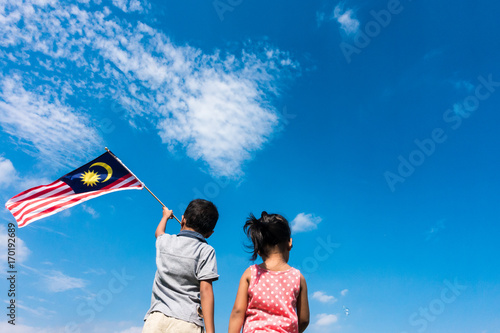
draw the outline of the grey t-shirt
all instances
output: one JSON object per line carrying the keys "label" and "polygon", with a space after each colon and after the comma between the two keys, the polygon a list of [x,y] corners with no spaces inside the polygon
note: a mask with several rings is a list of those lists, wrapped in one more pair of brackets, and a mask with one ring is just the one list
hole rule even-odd
{"label": "grey t-shirt", "polygon": [[198,309],[201,305],[200,294],[200,280],[214,280],[218,279],[215,251],[206,241],[202,235],[196,232],[184,230],[177,235],[164,234],[159,236],[156,241],[156,259],[157,269],[152,290],[151,306],[146,315],[145,320],[151,312],[157,311],[161,312],[167,316],[193,323],[199,326],[204,326],[203,321],[198,314]]}

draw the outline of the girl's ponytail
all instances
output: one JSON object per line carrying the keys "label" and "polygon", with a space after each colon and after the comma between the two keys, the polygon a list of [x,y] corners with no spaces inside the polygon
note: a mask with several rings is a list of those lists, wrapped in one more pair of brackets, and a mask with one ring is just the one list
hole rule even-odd
{"label": "girl's ponytail", "polygon": [[252,240],[252,245],[247,246],[252,254],[251,259],[252,261],[256,260],[257,256],[262,249],[264,245],[263,227],[262,217],[267,212],[262,212],[262,215],[260,219],[258,219],[251,213],[245,224],[243,228],[248,238]]}
{"label": "girl's ponytail", "polygon": [[257,257],[259,255],[265,258],[268,254],[268,247],[280,244],[287,244],[291,235],[291,231],[287,220],[282,216],[278,214],[269,214],[264,210],[258,220],[253,214],[250,214],[243,228],[245,233],[252,242],[252,245],[247,246],[252,254],[251,259],[253,262]]}

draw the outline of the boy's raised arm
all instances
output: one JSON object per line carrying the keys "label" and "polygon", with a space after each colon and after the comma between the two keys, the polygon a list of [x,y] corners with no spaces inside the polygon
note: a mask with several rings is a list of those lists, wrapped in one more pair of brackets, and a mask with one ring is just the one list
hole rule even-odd
{"label": "boy's raised arm", "polygon": [[250,283],[251,273],[250,267],[243,274],[240,281],[235,302],[230,316],[229,326],[228,333],[239,333],[244,323],[248,300],[248,288]]}
{"label": "boy's raised arm", "polygon": [[163,214],[162,218],[159,223],[156,229],[155,233],[155,237],[157,238],[161,235],[165,233],[166,226],[167,220],[172,218],[173,216],[173,211],[164,206],[163,209]]}
{"label": "boy's raised arm", "polygon": [[200,294],[201,304],[205,326],[206,333],[215,333],[214,316],[214,296],[213,291],[212,280],[201,280],[200,283]]}

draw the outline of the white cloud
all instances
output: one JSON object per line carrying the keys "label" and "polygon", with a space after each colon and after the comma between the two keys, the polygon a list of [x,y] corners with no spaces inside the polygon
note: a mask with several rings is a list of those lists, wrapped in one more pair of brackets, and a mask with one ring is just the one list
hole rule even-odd
{"label": "white cloud", "polygon": [[445,229],[445,224],[446,219],[442,219],[438,221],[426,232],[426,236],[425,241],[428,241],[435,240],[438,238],[438,234],[443,230]]}
{"label": "white cloud", "polygon": [[43,273],[42,282],[47,290],[50,292],[62,292],[73,289],[81,289],[87,285],[87,281],[83,280],[84,279],[70,277],[59,271],[53,270]]}
{"label": "white cloud", "polygon": [[119,331],[116,332],[119,333],[141,333],[142,331],[142,327],[132,327],[127,329],[117,332]]}
{"label": "white cloud", "polygon": [[347,289],[345,289],[340,292],[341,296],[346,296],[348,294],[349,290]]}
{"label": "white cloud", "polygon": [[313,293],[312,298],[319,301],[323,303],[333,303],[337,301],[337,300],[334,296],[328,295],[321,291],[317,291]]}
{"label": "white cloud", "polygon": [[452,80],[450,81],[455,88],[455,89],[460,90],[466,90],[467,92],[471,92],[473,91],[475,87],[470,81],[464,80]]}
{"label": "white cloud", "polygon": [[4,188],[9,186],[11,183],[15,181],[16,177],[16,171],[11,161],[1,156],[0,157],[0,188]]}
{"label": "white cloud", "polygon": [[[7,225],[0,225],[0,263],[7,265],[8,257],[8,250],[9,236]],[[23,240],[16,235],[15,242],[15,258],[16,264],[25,262],[29,256],[31,252]],[[16,230],[17,233],[17,227]]]}
{"label": "white cloud", "polygon": [[317,229],[317,224],[318,224],[322,221],[322,217],[317,217],[311,214],[300,213],[292,220],[291,225],[292,233],[296,233],[308,231]]}
{"label": "white cloud", "polygon": [[49,318],[53,317],[53,315],[57,314],[57,312],[43,307],[35,307],[25,306],[21,301],[17,301],[15,305],[26,312],[28,312],[37,317]]}
{"label": "white cloud", "polygon": [[119,8],[123,11],[126,12],[138,12],[140,13],[144,11],[144,7],[149,7],[149,5],[138,0],[112,0],[113,5]]}
{"label": "white cloud", "polygon": [[5,320],[5,321],[0,322],[0,331],[2,332],[19,333],[64,333],[66,329],[62,328],[41,328],[24,325],[17,322],[15,326],[14,326],[10,324]]}
{"label": "white cloud", "polygon": [[317,320],[315,324],[315,325],[320,326],[329,326],[337,322],[338,320],[338,316],[334,314],[328,314],[322,313],[324,314],[319,314],[316,316]]}
{"label": "white cloud", "polygon": [[[69,236],[59,231],[43,226],[39,224],[32,225],[31,229],[38,229],[46,231],[60,235],[64,237],[69,238]],[[59,213],[65,217],[68,217],[72,214],[66,212],[70,211],[68,210],[66,210]]]}
{"label": "white cloud", "polygon": [[16,138],[18,143],[28,152],[34,155],[39,155],[54,164],[66,165],[66,161],[81,159],[81,154],[95,149],[100,141],[99,137],[95,130],[89,126],[89,122],[85,117],[69,107],[61,103],[59,99],[43,92],[25,91],[22,78],[17,75],[7,77],[0,77],[0,123],[5,132]]}
{"label": "white cloud", "polygon": [[[279,126],[280,115],[273,103],[280,94],[286,79],[292,77],[299,67],[286,53],[266,44],[248,42],[235,54],[219,51],[209,54],[187,45],[177,46],[163,33],[145,24],[115,17],[111,9],[103,6],[101,10],[88,11],[82,6],[63,2],[47,6],[30,3],[9,4],[9,16],[0,21],[0,45],[6,48],[0,58],[13,68],[4,89],[10,89],[18,98],[4,106],[3,117],[0,122],[12,136],[18,137],[28,146],[46,153],[57,153],[70,141],[82,145],[98,141],[97,137],[83,114],[75,113],[71,106],[71,96],[78,96],[79,100],[103,99],[117,101],[127,122],[139,129],[154,127],[170,151],[184,150],[192,159],[203,161],[214,176],[239,177],[242,173],[242,165],[247,161],[269,141]],[[45,126],[52,124],[62,131],[55,131],[49,126],[49,134],[56,134],[57,139],[65,128],[64,115],[73,114],[72,123],[76,123],[84,134],[83,139],[68,138],[54,148],[47,143],[53,143],[45,134],[39,140],[37,135],[41,130],[24,126],[12,117],[13,111],[21,110],[23,115],[35,113]],[[124,10],[130,11],[139,6],[136,1],[114,0],[114,4]],[[18,68],[22,62],[36,74],[32,81]],[[58,113],[58,118],[49,113],[50,122],[39,115],[40,109]],[[23,87],[15,88],[8,84],[13,81],[25,83]],[[70,65],[74,70],[69,75],[67,69]],[[98,114],[87,117],[101,119]],[[24,25],[16,24],[22,18]],[[25,112],[20,106],[29,106]],[[15,80],[14,71],[20,79]]]}
{"label": "white cloud", "polygon": [[12,187],[21,191],[37,186],[50,183],[49,179],[42,177],[33,177],[29,176],[21,177],[11,161],[8,159],[0,156],[0,188]]}
{"label": "white cloud", "polygon": [[316,18],[317,26],[320,27],[326,19],[326,14],[323,12],[316,12]]}
{"label": "white cloud", "polygon": [[71,277],[58,270],[40,270],[24,265],[22,267],[32,272],[40,277],[41,287],[46,291],[55,293],[62,292],[73,289],[82,289],[87,285],[88,281],[78,278]]}
{"label": "white cloud", "polygon": [[346,34],[351,35],[355,34],[359,31],[360,23],[357,19],[353,17],[354,13],[352,9],[343,10],[343,5],[339,4],[334,8],[333,16],[337,21],[340,25],[340,27]]}
{"label": "white cloud", "polygon": [[18,177],[18,182],[15,187],[23,191],[31,188],[36,186],[43,185],[51,183],[54,179],[51,181],[50,179],[43,177],[30,177],[28,176],[24,177]]}
{"label": "white cloud", "polygon": [[[91,333],[101,333],[105,332],[122,333],[139,333],[142,331],[142,327],[131,326],[130,322],[115,322],[107,321],[105,322],[99,322],[83,323],[77,326],[82,332]],[[5,320],[0,323],[0,332],[23,333],[67,333],[68,329],[65,327],[57,327],[55,326],[42,328],[24,325],[17,322],[15,326],[8,324]],[[116,328],[119,327],[125,327],[128,326],[128,328]]]}
{"label": "white cloud", "polygon": [[87,205],[88,204],[82,204],[81,207],[82,209],[90,215],[91,215],[91,217],[95,219],[99,217],[100,216],[98,212],[92,207]]}
{"label": "white cloud", "polygon": [[104,269],[100,268],[95,269],[91,268],[89,269],[83,273],[86,274],[90,274],[101,275],[105,275],[106,273],[106,271]]}

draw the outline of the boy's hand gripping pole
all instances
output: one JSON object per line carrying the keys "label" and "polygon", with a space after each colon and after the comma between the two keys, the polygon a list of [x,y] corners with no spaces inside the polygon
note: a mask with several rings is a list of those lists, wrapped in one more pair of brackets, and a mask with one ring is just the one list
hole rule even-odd
{"label": "boy's hand gripping pole", "polygon": [[[105,150],[111,154],[122,166],[136,178],[151,195],[164,207],[166,207],[158,198],[156,195],[154,195],[152,191],[133,173],[131,171],[128,167],[125,166],[123,162],[106,147],[105,146]],[[181,221],[173,214],[172,213],[173,218],[175,218],[180,225]]]}

